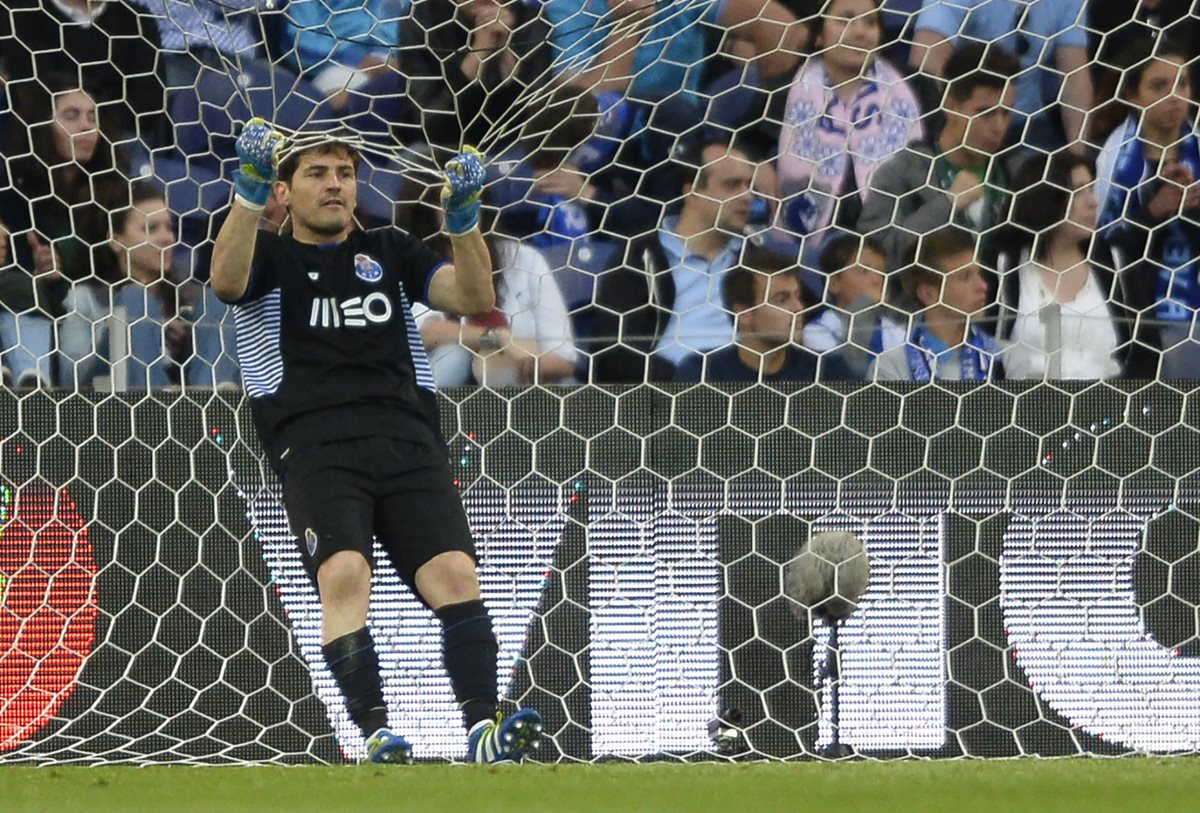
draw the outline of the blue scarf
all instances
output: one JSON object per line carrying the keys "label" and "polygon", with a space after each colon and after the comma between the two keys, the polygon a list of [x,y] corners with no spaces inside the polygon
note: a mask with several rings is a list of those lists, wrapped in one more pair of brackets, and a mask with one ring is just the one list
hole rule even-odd
{"label": "blue scarf", "polygon": [[[946,351],[943,343],[927,331],[923,317],[918,320],[906,346],[912,380],[918,382],[929,382],[936,374],[939,356]],[[988,334],[973,326],[969,330],[966,343],[960,347],[960,381],[987,381],[993,357],[998,353],[998,347]]]}
{"label": "blue scarf", "polygon": [[[1200,264],[1195,256],[1186,231],[1176,217],[1162,224],[1154,256],[1149,256],[1151,242],[1147,247],[1148,258],[1159,266],[1156,293],[1156,317],[1165,321],[1191,321],[1193,313],[1200,308]],[[1116,158],[1113,164],[1112,179],[1106,199],[1101,204],[1100,228],[1121,221],[1125,215],[1128,196],[1132,190],[1138,190],[1138,204],[1143,206],[1149,201],[1143,197],[1148,190],[1138,188],[1158,171],[1157,165],[1146,158],[1143,142],[1137,138],[1137,119],[1131,116],[1124,125]],[[1196,178],[1200,178],[1200,145],[1189,120],[1186,126],[1181,144],[1179,162],[1188,167]]]}

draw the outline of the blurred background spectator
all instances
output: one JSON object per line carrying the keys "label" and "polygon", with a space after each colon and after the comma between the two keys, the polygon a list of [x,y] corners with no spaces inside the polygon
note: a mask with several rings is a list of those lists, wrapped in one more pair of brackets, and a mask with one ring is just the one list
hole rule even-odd
{"label": "blurred background spectator", "polygon": [[0,15],[0,55],[6,91],[14,109],[36,107],[45,91],[43,86],[51,75],[64,75],[79,88],[85,81],[91,86],[106,133],[114,142],[138,138],[151,148],[170,142],[170,124],[166,117],[159,33],[153,16],[123,0],[10,0]]}
{"label": "blurred background spectator", "polygon": [[948,226],[921,239],[914,263],[903,270],[901,278],[906,294],[919,308],[906,342],[883,352],[873,363],[868,378],[875,380],[907,380],[911,381],[950,380],[979,381],[1003,378],[998,346],[992,337],[974,321],[989,304],[988,285],[975,258],[975,237],[956,226]]}
{"label": "blurred background spectator", "polygon": [[784,4],[771,0],[707,0],[685,3],[654,2],[650,0],[545,0],[543,14],[552,26],[553,72],[562,80],[596,92],[603,106],[624,122],[618,163],[646,176],[649,183],[627,182],[629,188],[651,199],[661,199],[662,177],[652,171],[671,156],[681,135],[696,136],[705,123],[707,63],[721,48],[721,37],[706,37],[706,31],[715,29],[744,41],[755,56],[751,84],[772,86],[793,76],[809,37],[808,28]]}
{"label": "blurred background spectator", "polygon": [[[550,85],[549,25],[541,18],[537,7],[512,0],[424,0],[413,5],[401,28],[402,46],[400,53],[401,72],[408,79],[408,93],[416,107],[421,129],[437,150],[455,152],[462,143],[478,144],[484,134],[503,121],[511,121],[516,129],[539,110],[536,106],[522,112],[519,99],[528,99],[537,89]],[[510,146],[515,139],[509,137],[503,146]],[[521,115],[514,119],[514,106]]]}
{"label": "blurred background spectator", "polygon": [[335,110],[345,112],[350,104],[347,91],[360,89],[375,77],[399,68],[397,46],[400,42],[402,17],[411,0],[290,0],[282,12],[279,49],[300,76],[310,82],[328,99]]}
{"label": "blurred background spectator", "polygon": [[1045,151],[1068,145],[1081,150],[1084,120],[1094,103],[1094,90],[1088,64],[1087,12],[1081,0],[925,0],[915,25],[914,44],[909,54],[912,66],[936,78],[950,78],[947,66],[952,49],[965,42],[987,43],[990,50],[1001,49],[1020,61],[1020,71],[1016,78],[1015,109],[1024,115],[1013,116],[1007,140]]}
{"label": "blurred background spectator", "polygon": [[1140,40],[1156,40],[1164,35],[1183,43],[1194,43],[1200,18],[1193,15],[1194,0],[1139,0],[1118,3],[1092,1],[1088,5],[1089,52],[1095,56],[1091,66],[1096,92],[1096,109],[1091,117],[1089,142],[1099,146],[1128,113],[1117,97],[1122,68],[1120,60],[1131,44]]}
{"label": "blurred background spectator", "polygon": [[721,140],[698,142],[680,159],[679,192],[683,199],[678,214],[666,217],[658,230],[637,237],[616,255],[616,265],[600,277],[596,298],[595,335],[592,376],[597,383],[622,383],[673,379],[675,366],[687,355],[730,345],[734,329],[722,296],[722,275],[739,261],[743,242],[741,235],[750,215],[750,192],[755,168],[744,152]]}
{"label": "blurred background spectator", "polygon": [[836,357],[821,358],[799,342],[804,326],[804,289],[792,258],[765,252],[748,250],[743,263],[729,270],[723,277],[723,298],[734,319],[735,337],[733,344],[706,353],[689,355],[679,363],[675,376],[676,381],[741,382],[812,382],[818,379],[842,379],[854,377]]}
{"label": "blurred background spectator", "polygon": [[1047,162],[1034,161],[1025,166],[1017,182],[1021,190],[1014,207],[1014,221],[1031,235],[1026,248],[1021,251],[1017,266],[1004,274],[1000,290],[1001,317],[997,336],[1005,346],[1004,367],[1008,379],[1106,379],[1123,375],[1153,378],[1157,372],[1157,357],[1147,345],[1149,331],[1141,331],[1135,344],[1132,332],[1137,314],[1124,305],[1124,293],[1111,269],[1092,261],[1098,208],[1094,193],[1094,175],[1090,163],[1076,154],[1058,152]]}
{"label": "blurred background spectator", "polygon": [[1163,355],[1160,374],[1167,378],[1193,377],[1200,368],[1200,338],[1195,323],[1200,300],[1200,188],[1195,185],[1200,173],[1200,147],[1192,111],[1193,93],[1186,65],[1191,56],[1187,46],[1169,39],[1146,38],[1132,44],[1121,60],[1130,67],[1124,71],[1120,94],[1131,110],[1128,119],[1107,138],[1097,164],[1097,196],[1101,206],[1100,235],[1112,249],[1116,268],[1128,293],[1126,303],[1158,321]]}
{"label": "blurred background spectator", "polygon": [[266,13],[264,0],[135,0],[157,24],[162,49],[161,60],[167,87],[177,89],[193,86],[202,66],[220,70],[241,68],[249,59],[267,59],[266,44],[275,38],[278,16]]}
{"label": "blurred background spectator", "polygon": [[917,237],[954,222],[980,237],[980,259],[991,267],[998,252],[997,232],[1008,223],[1011,185],[1002,152],[1014,92],[1008,79],[1016,70],[1016,62],[1004,52],[979,45],[964,45],[952,53],[945,66],[949,84],[944,107],[946,120],[932,137],[932,148],[912,144],[886,161],[873,175],[857,228],[860,233],[877,236],[887,249],[889,266],[901,267]]}
{"label": "blurred background spectator", "polygon": [[917,97],[898,71],[878,53],[881,41],[880,13],[875,0],[831,0],[820,18],[816,42],[819,52],[804,63],[791,85],[778,148],[778,188],[782,201],[782,222],[789,231],[806,236],[805,251],[815,259],[829,227],[849,229],[857,224],[872,175],[881,163],[924,134]]}
{"label": "blurred background spectator", "polygon": [[[49,324],[75,310],[94,317],[100,310],[87,288],[77,284],[93,275],[92,248],[108,240],[108,212],[119,191],[127,184],[128,162],[124,152],[115,148],[98,116],[94,92],[81,86],[75,74],[50,72],[28,87],[8,132],[11,187],[0,194],[0,213],[15,241],[16,267],[9,267],[0,279],[0,301],[15,318],[27,355],[38,360],[37,370],[12,370],[18,381],[33,376],[44,384],[57,383],[51,354],[57,343]],[[76,348],[87,343],[87,338],[59,335],[56,340]],[[64,369],[61,382],[72,387],[76,380]]]}
{"label": "blurred background spectator", "polygon": [[573,77],[580,84],[598,91],[616,90],[643,101],[660,101],[681,92],[690,95],[702,85],[702,62],[711,54],[701,23],[736,31],[752,43],[759,57],[758,69],[764,80],[793,73],[809,33],[786,6],[774,0],[724,0],[720,2],[676,3],[647,0],[544,0],[544,14],[553,27],[552,40],[556,52],[554,71]]}
{"label": "blurred background spectator", "polygon": [[[420,316],[419,325],[438,386],[458,386],[475,382],[492,387],[540,384],[572,383],[579,359],[566,306],[550,266],[536,248],[498,232],[495,208],[486,206],[482,226],[495,269],[493,279],[498,302],[490,315],[466,318],[453,314],[429,312]],[[437,224],[435,229],[416,233],[443,255],[449,256],[449,244],[441,229],[440,208],[435,205],[441,186],[430,186],[422,196],[426,210],[439,216],[422,219],[426,225]]]}
{"label": "blurred background spectator", "polygon": [[204,285],[188,280],[186,272],[171,265],[177,243],[174,217],[167,207],[162,189],[142,181],[133,185],[123,206],[112,213],[110,240],[94,250],[95,278],[79,284],[92,290],[91,300],[101,304],[94,316],[76,310],[66,316],[67,334],[74,338],[90,336],[90,341],[77,347],[63,346],[63,354],[74,363],[79,386],[90,386],[97,376],[108,376],[107,389],[160,389],[190,383],[212,386],[212,362],[197,358],[192,321],[205,295]]}
{"label": "blurred background spectator", "polygon": [[803,333],[803,345],[813,352],[837,357],[856,378],[864,378],[871,362],[878,353],[905,342],[907,327],[892,309],[884,305],[888,279],[888,269],[884,248],[878,240],[844,233],[827,242],[821,254],[820,269],[827,278],[825,302],[815,315],[806,321]]}

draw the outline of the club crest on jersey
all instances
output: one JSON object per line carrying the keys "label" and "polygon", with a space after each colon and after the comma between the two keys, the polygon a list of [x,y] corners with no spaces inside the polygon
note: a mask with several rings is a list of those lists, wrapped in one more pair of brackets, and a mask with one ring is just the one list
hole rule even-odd
{"label": "club crest on jersey", "polygon": [[377,261],[365,254],[355,254],[354,262],[356,276],[366,282],[373,283],[380,281],[383,276],[383,271],[381,266]]}
{"label": "club crest on jersey", "polygon": [[318,546],[319,539],[317,534],[312,528],[307,528],[305,531],[305,536],[306,546],[310,557],[315,556]]}

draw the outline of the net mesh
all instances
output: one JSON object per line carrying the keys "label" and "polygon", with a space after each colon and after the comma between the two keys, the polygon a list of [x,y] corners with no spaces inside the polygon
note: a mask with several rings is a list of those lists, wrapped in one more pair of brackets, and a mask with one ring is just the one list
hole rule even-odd
{"label": "net mesh", "polygon": [[[499,682],[506,702],[540,709],[548,725],[544,761],[1195,753],[1200,742],[1195,371],[1200,158],[1190,84],[1196,19],[1184,4],[1144,3],[1125,11],[1082,2],[499,0],[142,0],[93,4],[28,0],[0,14],[4,143],[0,299],[0,762],[337,762],[362,758],[364,746],[320,653],[320,607],[257,442],[238,371],[233,312],[205,286],[215,237],[231,202],[236,136],[253,115],[269,120],[295,150],[335,134],[361,151],[357,217],[362,226],[398,225],[442,252],[439,167],[467,144],[485,153],[484,227],[497,265],[498,314],[474,321],[427,309],[417,316],[437,381],[452,466],[479,549],[480,580],[500,644]],[[370,613],[392,722],[427,760],[461,760],[466,742],[441,663],[440,626],[387,568],[378,570]],[[796,593],[797,556],[827,531],[862,541],[871,579],[841,618]],[[287,229],[287,211],[272,198],[262,228]],[[829,563],[825,593],[861,558]]]}

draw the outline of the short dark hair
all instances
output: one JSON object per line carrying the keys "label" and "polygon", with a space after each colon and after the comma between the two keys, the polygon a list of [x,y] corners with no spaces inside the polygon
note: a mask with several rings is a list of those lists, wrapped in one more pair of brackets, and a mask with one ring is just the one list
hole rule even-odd
{"label": "short dark hair", "polygon": [[961,102],[966,100],[979,88],[998,89],[1002,91],[1020,69],[1020,65],[1014,57],[994,44],[968,43],[954,49],[947,60],[944,73],[948,84],[947,96]]}
{"label": "short dark hair", "polygon": [[1164,59],[1168,57],[1176,57],[1187,67],[1195,57],[1186,44],[1176,37],[1169,35],[1159,38],[1152,35],[1146,35],[1130,42],[1117,56],[1116,62],[1120,72],[1118,95],[1122,100],[1127,100],[1129,95],[1138,88],[1147,69],[1155,59]]}
{"label": "short dark hair", "polygon": [[352,162],[356,173],[361,163],[361,154],[357,148],[347,141],[334,135],[327,140],[291,152],[279,164],[277,175],[278,180],[290,184],[299,165],[300,160],[303,156],[310,155],[324,156],[338,154],[348,156]]}
{"label": "short dark hair", "polygon": [[681,194],[686,185],[703,186],[707,183],[707,176],[710,168],[704,159],[704,152],[712,147],[721,147],[726,153],[734,151],[748,154],[745,149],[727,137],[714,134],[706,134],[705,136],[682,141],[673,158],[676,172],[677,191]]}
{"label": "short dark hair", "polygon": [[[1040,235],[1047,235],[1066,221],[1070,211],[1072,195],[1072,175],[1075,169],[1083,167],[1094,173],[1092,162],[1066,149],[1059,149],[1047,159],[1031,159],[1024,164],[1017,173],[1017,188],[1021,190],[1017,195],[1013,211],[1013,223],[1029,234],[1030,241]],[[1036,249],[1039,253],[1046,248],[1043,240]]]}
{"label": "short dark hair", "polygon": [[873,236],[862,236],[851,234],[841,234],[831,239],[822,250],[818,262],[819,271],[831,276],[849,267],[859,259],[862,250],[868,249],[886,258],[887,252],[880,240]]}
{"label": "short dark hair", "polygon": [[915,302],[919,302],[917,291],[921,285],[928,284],[940,288],[943,278],[949,271],[942,266],[948,258],[964,252],[974,254],[977,239],[961,227],[950,225],[919,237],[913,262],[905,268],[901,276],[901,285],[906,295]]}
{"label": "short dark hair", "polygon": [[757,277],[768,279],[778,273],[790,273],[796,276],[803,301],[805,294],[799,279],[797,262],[786,254],[753,247],[746,250],[742,262],[725,272],[722,282],[722,292],[726,308],[731,311],[738,307],[746,309],[763,304],[757,288]]}
{"label": "short dark hair", "polygon": [[120,195],[110,210],[110,234],[114,235],[124,229],[135,207],[142,203],[152,200],[162,200],[166,202],[167,198],[164,188],[153,181],[139,180],[128,186],[128,196]]}

